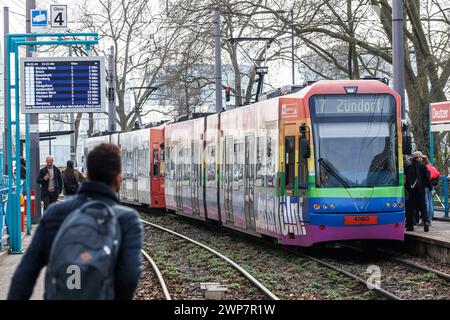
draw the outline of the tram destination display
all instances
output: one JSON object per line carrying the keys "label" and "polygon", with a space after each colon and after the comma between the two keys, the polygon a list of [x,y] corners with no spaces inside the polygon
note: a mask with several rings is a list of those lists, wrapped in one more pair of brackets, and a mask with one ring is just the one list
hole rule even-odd
{"label": "tram destination display", "polygon": [[41,58],[28,57],[21,59],[21,109],[23,113],[63,113],[86,112],[106,112],[105,84],[105,70],[103,57],[77,57],[55,58],[51,57]]}

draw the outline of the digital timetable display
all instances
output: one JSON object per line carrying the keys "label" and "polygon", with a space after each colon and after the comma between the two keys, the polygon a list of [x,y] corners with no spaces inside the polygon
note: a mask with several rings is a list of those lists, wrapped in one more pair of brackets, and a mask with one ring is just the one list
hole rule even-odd
{"label": "digital timetable display", "polygon": [[23,113],[61,113],[84,112],[105,112],[106,108],[104,57],[79,57],[57,58],[47,57],[49,58],[22,58],[21,63],[21,104]]}

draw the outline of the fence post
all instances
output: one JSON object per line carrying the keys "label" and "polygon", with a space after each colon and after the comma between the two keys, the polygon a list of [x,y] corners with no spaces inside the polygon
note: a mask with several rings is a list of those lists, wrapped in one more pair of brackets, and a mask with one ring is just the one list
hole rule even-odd
{"label": "fence post", "polygon": [[444,178],[444,183],[445,201],[445,218],[449,218],[449,203],[448,205],[449,198],[448,181],[447,177]]}

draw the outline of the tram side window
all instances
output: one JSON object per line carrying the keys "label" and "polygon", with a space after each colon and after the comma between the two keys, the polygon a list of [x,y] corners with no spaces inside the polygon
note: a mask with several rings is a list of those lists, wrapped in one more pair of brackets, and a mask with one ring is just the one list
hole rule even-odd
{"label": "tram side window", "polygon": [[158,149],[153,149],[153,176],[156,177],[159,175],[158,160]]}
{"label": "tram side window", "polygon": [[265,137],[257,137],[257,142],[256,146],[257,150],[256,155],[256,177],[255,186],[263,186],[264,184],[264,176],[265,172],[263,163],[264,161],[264,152],[265,148],[264,147]]}
{"label": "tram side window", "polygon": [[285,136],[285,186],[288,188],[292,188],[294,187],[295,177],[295,137],[291,136],[287,136],[286,138]]}
{"label": "tram side window", "polygon": [[159,173],[160,171],[160,177],[164,177],[165,173],[165,161],[164,146],[161,146],[160,149],[160,168]]}
{"label": "tram side window", "polygon": [[215,146],[216,145],[212,144],[208,146],[207,151],[208,152],[207,156],[208,160],[207,165],[207,177],[208,185],[209,187],[213,187],[215,186],[214,181],[215,183]]}
{"label": "tram side window", "polygon": [[244,147],[242,142],[235,142],[234,145],[234,164],[233,181],[234,181],[233,185],[234,185],[233,189],[236,190],[241,190],[239,189],[243,187],[243,169],[244,157],[243,150],[244,152]]}

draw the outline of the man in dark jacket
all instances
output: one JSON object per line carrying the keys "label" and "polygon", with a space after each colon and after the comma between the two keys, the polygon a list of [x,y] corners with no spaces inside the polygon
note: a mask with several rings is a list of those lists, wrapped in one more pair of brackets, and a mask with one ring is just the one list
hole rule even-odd
{"label": "man in dark jacket", "polygon": [[46,159],[46,166],[41,169],[40,170],[37,181],[41,187],[41,197],[44,203],[44,210],[46,210],[49,205],[57,201],[59,195],[62,191],[63,184],[60,170],[53,164],[54,160],[53,156],[49,155]]}
{"label": "man in dark jacket", "polygon": [[415,210],[419,210],[424,222],[424,231],[428,233],[430,222],[428,218],[425,197],[425,188],[427,188],[434,193],[429,177],[429,173],[425,165],[422,163],[423,155],[419,150],[413,153],[413,159],[409,165],[405,167],[406,190],[408,194],[408,199],[409,203],[407,206],[407,214],[406,225],[407,231],[414,231],[414,214]]}
{"label": "man in dark jacket", "polygon": [[[87,159],[88,181],[82,184],[77,194],[73,199],[58,203],[50,207],[42,219],[38,227],[31,243],[14,274],[7,299],[29,299],[36,281],[42,268],[48,264],[50,252],[54,238],[64,220],[71,212],[80,207],[90,199],[102,201],[111,206],[119,202],[116,194],[119,190],[122,180],[120,150],[115,144],[101,144],[90,152]],[[141,273],[141,250],[143,238],[143,231],[142,224],[137,213],[134,209],[121,207],[126,211],[121,211],[118,220],[121,232],[121,243],[115,265],[114,278],[114,299],[132,299]]]}

